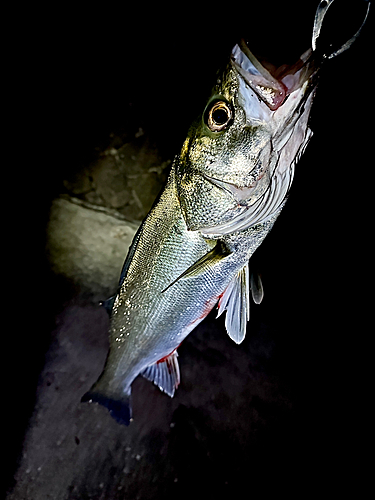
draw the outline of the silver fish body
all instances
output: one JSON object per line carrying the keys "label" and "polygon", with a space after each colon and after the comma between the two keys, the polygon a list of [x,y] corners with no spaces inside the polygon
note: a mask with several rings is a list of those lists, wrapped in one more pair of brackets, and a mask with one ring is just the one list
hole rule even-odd
{"label": "silver fish body", "polygon": [[[172,369],[159,361],[171,354],[176,356],[176,349],[184,339],[206,316],[213,309],[235,275],[246,266],[250,256],[265,237],[272,225],[273,220],[248,231],[254,233],[252,238],[244,236],[233,241],[228,237],[228,245],[233,251],[219,253],[217,259],[210,259],[195,275],[178,279],[187,269],[214,249],[218,243],[214,240],[205,238],[199,231],[189,231],[179,206],[175,177],[173,169],[166,187],[159,200],[142,225],[136,238],[134,254],[119,292],[114,302],[111,314],[110,339],[110,350],[105,369],[87,398],[108,405],[118,420],[126,422],[131,416],[126,407],[133,379],[141,373],[147,377],[146,369],[151,366],[160,367],[160,371]],[[171,362],[176,372],[171,375],[160,373],[159,377],[165,376],[165,380],[153,379],[162,390],[172,397],[179,382],[178,364],[175,359]],[[124,399],[124,405],[119,416],[116,409]]]}
{"label": "silver fish body", "polygon": [[131,418],[130,394],[132,381],[140,374],[152,381],[162,390],[172,397],[180,381],[176,349],[186,337],[218,303],[219,315],[226,311],[226,326],[229,336],[238,344],[244,339],[249,313],[250,292],[257,304],[263,299],[262,285],[256,277],[249,277],[248,261],[269,232],[285,203],[293,179],[295,166],[311,136],[308,119],[315,91],[319,66],[313,51],[309,49],[294,66],[268,70],[252,54],[245,43],[234,46],[230,62],[216,84],[201,116],[192,126],[180,152],[174,162],[165,188],[139,229],[125,262],[118,291],[111,308],[110,349],[103,374],[82,400],[97,402],[107,407],[118,422],[128,424]]}

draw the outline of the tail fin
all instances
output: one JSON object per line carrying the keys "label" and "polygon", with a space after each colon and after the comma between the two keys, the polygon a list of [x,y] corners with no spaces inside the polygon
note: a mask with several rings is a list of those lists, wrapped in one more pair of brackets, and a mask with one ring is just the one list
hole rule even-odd
{"label": "tail fin", "polygon": [[107,408],[110,414],[119,424],[128,425],[132,419],[131,397],[130,388],[128,393],[122,393],[120,397],[109,395],[108,396],[100,392],[96,388],[96,383],[82,398],[81,402],[97,403]]}

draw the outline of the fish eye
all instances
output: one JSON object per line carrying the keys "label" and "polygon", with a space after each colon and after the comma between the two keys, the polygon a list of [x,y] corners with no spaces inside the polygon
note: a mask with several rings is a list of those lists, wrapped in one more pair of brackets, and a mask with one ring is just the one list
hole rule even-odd
{"label": "fish eye", "polygon": [[224,129],[228,126],[232,118],[233,113],[230,107],[227,102],[221,101],[215,101],[208,110],[207,115],[206,121],[207,125],[211,131],[216,132],[222,131]]}

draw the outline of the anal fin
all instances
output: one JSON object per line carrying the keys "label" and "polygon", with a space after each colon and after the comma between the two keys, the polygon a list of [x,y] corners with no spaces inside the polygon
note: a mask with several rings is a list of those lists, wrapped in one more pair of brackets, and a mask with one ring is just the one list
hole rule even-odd
{"label": "anal fin", "polygon": [[178,357],[177,350],[175,350],[170,354],[157,362],[147,367],[141,374],[143,376],[158,386],[160,390],[173,397],[176,390],[180,383],[180,372],[177,357]]}

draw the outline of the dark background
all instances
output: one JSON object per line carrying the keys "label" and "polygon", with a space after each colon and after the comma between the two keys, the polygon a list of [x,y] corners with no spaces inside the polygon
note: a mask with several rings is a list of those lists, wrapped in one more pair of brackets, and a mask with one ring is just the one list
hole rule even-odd
{"label": "dark background", "polygon": [[[297,168],[291,196],[276,225],[253,259],[262,272],[266,293],[265,302],[253,312],[244,349],[260,377],[272,377],[272,387],[286,393],[287,404],[278,407],[253,397],[242,407],[246,386],[232,392],[233,399],[239,398],[238,412],[229,411],[232,401],[224,399],[214,415],[186,402],[190,397],[173,403],[174,429],[156,434],[168,449],[166,462],[151,459],[134,480],[129,479],[125,497],[110,487],[105,497],[95,493],[88,470],[77,471],[76,494],[65,488],[57,498],[153,498],[161,491],[163,495],[232,496],[245,487],[248,493],[279,491],[309,492],[329,480],[330,488],[359,487],[361,477],[366,475],[365,465],[357,467],[368,437],[364,430],[367,412],[368,346],[370,330],[366,300],[371,270],[370,260],[372,179],[370,149],[373,141],[368,118],[373,116],[372,91],[369,69],[371,31],[370,22],[351,50],[329,63],[324,69],[312,113],[313,138]],[[16,149],[8,168],[14,175],[18,196],[7,208],[12,215],[9,246],[15,273],[4,309],[12,326],[7,330],[5,356],[11,363],[4,380],[7,448],[7,486],[14,487],[13,477],[34,406],[38,378],[49,350],[56,315],[74,301],[82,305],[91,302],[52,274],[44,254],[45,230],[51,201],[60,193],[63,179],[95,159],[95,148],[106,148],[109,133],[129,134],[135,122],[145,130],[165,158],[178,152],[190,123],[202,109],[218,68],[223,64],[239,34],[248,39],[251,48],[278,61],[285,54],[291,61],[308,47],[316,2],[263,3],[195,5],[109,6],[78,8],[64,5],[33,13],[20,28],[19,44],[14,57],[17,65],[15,95],[20,105],[13,113]],[[211,315],[189,338],[179,353],[196,366],[189,393],[199,381],[199,364],[205,359],[204,348],[215,350],[211,376],[219,369],[230,374],[231,366],[221,367],[220,349],[228,344],[216,344],[216,334],[225,337],[224,326]],[[342,3],[339,16],[329,18],[329,34],[340,39],[356,31],[364,11],[359,1],[347,17]],[[101,471],[104,482],[109,485],[117,467],[102,469],[106,451],[90,467]],[[254,408],[263,418],[257,433],[246,422]],[[26,498],[23,492],[15,487],[11,498]],[[262,346],[272,354],[260,363]],[[156,485],[148,491],[144,484],[155,477]],[[179,482],[172,482],[177,470],[181,471]],[[149,458],[154,453],[150,437]],[[80,442],[89,450],[91,441]],[[99,438],[92,432],[92,442]]]}

